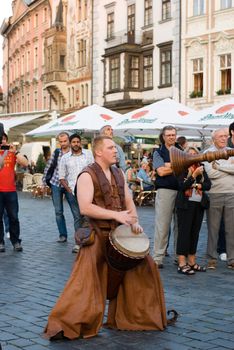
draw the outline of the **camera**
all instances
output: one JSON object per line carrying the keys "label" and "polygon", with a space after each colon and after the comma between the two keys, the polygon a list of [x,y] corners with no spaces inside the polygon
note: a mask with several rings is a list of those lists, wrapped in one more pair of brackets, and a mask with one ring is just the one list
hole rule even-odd
{"label": "camera", "polygon": [[9,150],[10,146],[8,145],[0,145],[0,149],[3,150]]}

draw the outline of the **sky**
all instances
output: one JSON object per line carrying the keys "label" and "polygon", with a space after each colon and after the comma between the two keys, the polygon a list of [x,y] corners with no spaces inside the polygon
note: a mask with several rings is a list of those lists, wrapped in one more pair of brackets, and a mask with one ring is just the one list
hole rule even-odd
{"label": "sky", "polygon": [[[4,18],[7,18],[11,16],[12,14],[11,3],[13,2],[10,0],[5,0],[1,2],[0,19],[0,28],[3,22]],[[3,39],[2,41],[2,37],[0,34],[0,85],[2,85],[2,63],[3,65],[2,58],[3,54],[2,53],[2,45]]]}

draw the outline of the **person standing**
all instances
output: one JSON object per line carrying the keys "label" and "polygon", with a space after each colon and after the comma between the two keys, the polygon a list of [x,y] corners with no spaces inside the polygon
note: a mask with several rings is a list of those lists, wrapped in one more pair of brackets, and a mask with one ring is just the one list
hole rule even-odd
{"label": "person standing", "polygon": [[227,142],[227,146],[231,148],[234,148],[234,122],[230,124],[228,129],[229,131],[229,136]]}
{"label": "person standing", "polygon": [[[90,150],[83,149],[81,145],[81,137],[77,134],[72,134],[69,139],[71,148],[69,152],[61,159],[59,166],[59,177],[60,183],[64,191],[65,196],[70,207],[74,220],[74,227],[75,231],[83,225],[83,219],[81,215],[76,197],[74,192],[77,179],[77,177],[84,167],[90,164],[94,161],[92,153]],[[79,246],[75,245],[72,250],[73,253],[77,253],[79,250]]]}
{"label": "person standing", "polygon": [[[4,229],[6,236],[9,240],[10,237],[9,228],[9,219],[5,208],[4,210],[3,219],[4,225]],[[8,143],[8,135],[4,132],[3,131],[1,138],[2,136],[1,145],[6,146]]]}
{"label": "person standing", "polygon": [[42,180],[44,187],[48,185],[46,181],[47,174],[53,165],[53,170],[51,174],[51,179],[49,180],[49,184],[51,188],[52,199],[55,212],[56,223],[58,228],[59,234],[59,239],[56,241],[59,243],[63,243],[67,241],[67,235],[68,237],[66,223],[64,213],[63,202],[63,198],[65,190],[61,185],[59,179],[58,171],[60,162],[63,156],[68,153],[70,149],[69,134],[65,132],[61,132],[57,137],[60,147],[60,148],[55,151],[52,156],[48,161],[44,171],[44,174]]}
{"label": "person standing", "polygon": [[[234,214],[234,157],[230,157],[229,159],[222,159],[211,163],[205,162],[205,169],[212,183],[209,194],[210,202],[210,206],[207,212],[208,238],[207,249],[208,262],[207,269],[215,269],[217,265],[217,260],[218,256],[217,249],[217,244],[220,225],[223,216],[225,233],[227,257],[227,262],[228,268],[234,269],[234,236],[233,232],[234,220],[233,222]],[[212,151],[224,151],[230,148],[226,147],[228,135],[224,129],[217,129],[212,134],[213,145],[208,148],[205,152]]]}
{"label": "person standing", "polygon": [[9,144],[9,150],[4,150],[0,149],[0,252],[5,252],[4,231],[3,224],[3,220],[4,209],[6,210],[9,221],[9,226],[10,240],[13,246],[15,251],[19,252],[23,250],[21,243],[20,234],[20,225],[18,215],[19,208],[17,192],[16,193],[15,170],[15,165],[18,164],[24,167],[28,165],[28,162],[26,158],[18,152],[13,144]]}
{"label": "person standing", "polygon": [[[117,167],[121,168],[123,171],[124,172],[126,171],[126,167],[125,156],[123,151],[120,145],[119,145],[115,143],[115,144],[117,151],[117,159],[116,163]],[[110,125],[106,125],[100,129],[100,135],[103,136],[107,136],[113,139],[113,129]]]}
{"label": "person standing", "polygon": [[[211,186],[211,182],[206,173],[202,164],[198,163],[190,166],[188,170],[179,176],[179,191],[176,200],[176,207],[178,222],[178,233],[177,246],[178,266],[177,271],[182,274],[189,275],[193,275],[197,272],[205,272],[206,268],[200,265],[196,262],[196,253],[200,230],[204,214],[204,210],[209,208],[209,200],[205,191],[209,190]],[[196,155],[199,153],[197,149],[193,147],[189,147],[187,153],[191,155]]]}
{"label": "person standing", "polygon": [[153,155],[153,167],[156,171],[156,179],[155,183],[157,191],[155,202],[155,225],[154,248],[154,252],[153,257],[155,262],[159,268],[163,268],[163,259],[165,255],[171,223],[173,217],[174,244],[176,247],[177,235],[178,234],[177,219],[175,213],[175,201],[179,187],[177,178],[173,174],[171,166],[169,153],[170,147],[175,145],[176,139],[176,129],[172,126],[165,126],[162,130],[160,137],[161,144],[160,148],[156,149]]}
{"label": "person standing", "polygon": [[[150,255],[146,255],[141,263],[125,272],[117,270],[113,270],[106,254],[106,247],[108,243],[109,232],[121,224],[129,225],[137,237],[143,230],[138,221],[137,213],[122,172],[115,167],[117,153],[115,144],[111,138],[106,136],[98,136],[93,143],[93,150],[95,158],[95,163],[85,168],[78,178],[77,187],[77,196],[82,214],[86,215],[91,220],[91,224],[95,231],[95,239],[92,245],[82,247],[78,255],[70,277],[63,292],[49,316],[45,334],[51,341],[63,337],[74,339],[79,337],[88,338],[96,336],[102,326],[106,304],[106,299],[109,299],[107,322],[107,327],[123,330],[164,330],[167,324],[163,289],[160,278],[159,272]],[[116,273],[120,273],[122,277],[116,285]]]}

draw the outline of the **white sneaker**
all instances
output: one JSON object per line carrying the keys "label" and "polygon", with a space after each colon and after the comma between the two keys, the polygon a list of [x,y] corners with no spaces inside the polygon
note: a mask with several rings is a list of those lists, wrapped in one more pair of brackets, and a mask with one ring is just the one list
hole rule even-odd
{"label": "white sneaker", "polygon": [[75,245],[72,250],[72,253],[78,253],[80,249],[80,246],[79,245]]}
{"label": "white sneaker", "polygon": [[6,232],[6,236],[9,240],[10,238],[10,233],[8,232]]}
{"label": "white sneaker", "polygon": [[221,253],[219,256],[220,260],[223,261],[227,261],[227,254],[225,253]]}

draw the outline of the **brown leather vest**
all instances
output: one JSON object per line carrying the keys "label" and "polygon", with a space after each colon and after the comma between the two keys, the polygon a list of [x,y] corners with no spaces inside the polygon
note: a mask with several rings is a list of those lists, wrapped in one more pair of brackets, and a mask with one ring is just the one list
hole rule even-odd
{"label": "brown leather vest", "polygon": [[[124,177],[120,169],[114,166],[110,167],[111,173],[111,185],[105,175],[101,167],[96,163],[94,163],[83,169],[82,173],[87,172],[89,173],[92,179],[94,186],[94,194],[93,203],[103,208],[118,211],[125,210],[126,208],[125,204],[124,185],[125,187]],[[96,225],[101,229],[108,230],[113,229],[120,224],[112,220],[91,219],[91,222],[95,222]]]}

